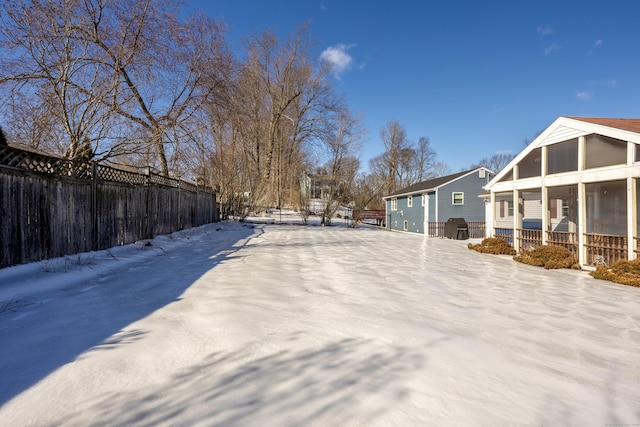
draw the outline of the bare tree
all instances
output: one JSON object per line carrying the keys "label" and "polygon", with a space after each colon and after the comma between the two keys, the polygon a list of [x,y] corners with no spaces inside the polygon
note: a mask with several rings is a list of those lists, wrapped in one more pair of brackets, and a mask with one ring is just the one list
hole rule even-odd
{"label": "bare tree", "polygon": [[385,169],[384,177],[386,181],[386,191],[391,194],[403,185],[402,174],[410,169],[406,163],[409,156],[410,143],[406,136],[406,129],[396,120],[390,120],[387,124],[380,132],[380,136],[386,150],[383,159],[381,159]]}
{"label": "bare tree", "polygon": [[262,138],[257,139],[256,162],[260,167],[263,179],[268,182],[270,198],[279,208],[282,204],[282,177],[284,154],[296,129],[296,119],[287,114],[292,105],[303,93],[304,85],[297,84],[301,68],[305,66],[307,42],[303,32],[299,32],[280,45],[275,35],[268,31],[252,38],[249,43],[245,72],[249,77],[249,82],[253,85],[245,87],[254,94],[257,110],[261,115],[257,121],[265,126],[258,132],[265,137],[264,144]]}
{"label": "bare tree", "polygon": [[401,124],[395,120],[391,120],[381,132],[381,138],[385,147],[385,152],[371,159],[369,163],[371,173],[381,182],[385,193],[390,194],[399,189],[427,179],[439,176],[441,165],[436,160],[436,152],[431,148],[429,137],[420,137],[417,146],[411,141],[406,138],[406,132]]}
{"label": "bare tree", "polygon": [[[383,183],[372,174],[359,173],[356,177],[352,191],[353,207],[355,212],[370,209],[384,209],[384,203],[382,199],[383,193],[381,185]],[[358,218],[353,218],[357,220],[351,225],[356,227]]]}
{"label": "bare tree", "polygon": [[98,142],[104,137],[108,127],[109,112],[101,103],[100,96],[104,95],[101,78],[94,64],[89,61],[91,42],[78,36],[78,14],[79,2],[4,2],[0,8],[0,18],[2,22],[1,47],[4,58],[2,62],[3,74],[0,80],[12,102],[6,104],[13,122],[46,118],[38,127],[45,125],[50,128],[45,133],[22,133],[24,145],[38,146],[41,142],[32,137],[46,135],[48,139],[56,141],[55,151],[71,159],[83,156],[92,157]]}
{"label": "bare tree", "polygon": [[446,164],[442,162],[435,162],[432,168],[431,177],[432,178],[436,178],[444,176],[451,174],[451,168]]}
{"label": "bare tree", "polygon": [[490,157],[486,157],[482,159],[478,162],[471,165],[469,169],[474,169],[480,167],[485,167],[497,173],[505,167],[516,155],[509,153],[496,153]]}
{"label": "bare tree", "polygon": [[430,145],[430,139],[427,137],[420,137],[417,146],[414,151],[415,153],[415,176],[414,181],[419,182],[434,177],[434,166],[436,163],[436,152]]}
{"label": "bare tree", "polygon": [[362,127],[360,117],[354,117],[348,110],[341,110],[335,118],[335,122],[331,123],[331,131],[324,140],[325,154],[326,161],[325,166],[329,186],[324,203],[324,208],[321,220],[321,225],[330,225],[332,219],[340,205],[349,202],[354,181],[359,168],[359,162],[356,155],[360,150],[366,133]]}
{"label": "bare tree", "polygon": [[[150,143],[162,173],[169,175],[170,161],[177,162],[180,156],[173,156],[178,143],[190,128],[198,110],[208,101],[217,87],[225,82],[224,73],[219,72],[228,62],[230,55],[224,41],[224,29],[221,24],[202,16],[192,16],[183,21],[179,18],[181,11],[176,3],[166,0],[133,0],[129,2],[113,2],[105,0],[76,0],[32,1],[3,2],[1,15],[4,26],[2,37],[4,77],[0,83],[12,83],[11,93],[34,93],[37,101],[54,118],[53,125],[63,127],[68,139],[67,155],[74,158],[83,142],[116,141],[115,147],[134,147]],[[110,127],[114,115],[120,118],[117,128]],[[123,153],[110,146],[106,154]]]}
{"label": "bare tree", "polygon": [[112,111],[139,127],[145,137],[149,138],[156,153],[161,171],[165,175],[169,174],[167,147],[173,148],[197,110],[205,104],[218,85],[223,83],[215,73],[219,68],[224,68],[229,57],[224,39],[224,29],[221,24],[202,16],[190,16],[185,23],[178,19],[180,9],[171,2],[159,0],[134,0],[130,2],[107,2],[103,0],[86,1],[84,11],[88,23],[85,35],[97,47],[95,60],[101,64],[103,73],[113,84],[109,93],[108,104]]}
{"label": "bare tree", "polygon": [[242,65],[234,99],[234,106],[238,119],[238,132],[242,140],[242,146],[249,165],[251,164],[253,188],[251,196],[255,203],[277,207],[298,204],[300,188],[300,178],[306,163],[310,141],[320,138],[325,129],[326,118],[337,105],[332,87],[327,80],[328,68],[311,60],[308,53],[312,43],[309,37],[307,26],[303,25],[281,43],[272,32],[266,31],[249,39],[246,58]]}

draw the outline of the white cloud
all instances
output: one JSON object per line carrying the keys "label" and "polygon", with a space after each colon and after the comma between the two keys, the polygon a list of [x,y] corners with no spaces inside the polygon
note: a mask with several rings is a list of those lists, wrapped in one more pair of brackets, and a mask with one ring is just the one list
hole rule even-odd
{"label": "white cloud", "polygon": [[546,48],[544,50],[545,55],[548,55],[560,49],[558,45],[554,43]]}
{"label": "white cloud", "polygon": [[555,32],[554,31],[551,27],[540,25],[539,25],[536,30],[541,36],[542,37],[553,34]]}
{"label": "white cloud", "polygon": [[356,45],[350,45],[341,44],[325,49],[321,54],[321,58],[331,64],[334,72],[337,75],[351,68],[353,62],[353,58],[347,51]]}
{"label": "white cloud", "polygon": [[588,56],[591,56],[594,50],[595,49],[596,49],[603,45],[603,40],[599,39],[595,41],[594,44],[593,48],[588,52]]}
{"label": "white cloud", "polygon": [[587,91],[582,91],[584,92],[577,92],[576,94],[576,98],[582,101],[589,101],[592,97],[592,93]]}

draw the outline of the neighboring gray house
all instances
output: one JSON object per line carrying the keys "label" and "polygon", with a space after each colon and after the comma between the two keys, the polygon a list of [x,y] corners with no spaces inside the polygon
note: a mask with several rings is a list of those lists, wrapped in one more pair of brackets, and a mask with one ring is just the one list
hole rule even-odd
{"label": "neighboring gray house", "polygon": [[449,218],[463,218],[468,222],[485,223],[485,201],[480,196],[486,192],[483,188],[496,174],[485,167],[481,167],[421,182],[405,188],[384,197],[386,209],[386,224],[389,229],[394,230],[425,234],[432,236],[442,236],[445,224]]}

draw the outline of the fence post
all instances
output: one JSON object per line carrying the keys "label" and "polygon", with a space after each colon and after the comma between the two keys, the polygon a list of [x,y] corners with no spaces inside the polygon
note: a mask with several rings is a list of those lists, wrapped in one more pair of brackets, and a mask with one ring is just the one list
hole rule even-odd
{"label": "fence post", "polygon": [[98,223],[97,200],[97,181],[98,177],[97,172],[97,164],[95,160],[91,162],[91,178],[90,195],[91,199],[90,203],[91,227],[91,247],[93,251],[97,251],[99,248],[99,236]]}
{"label": "fence post", "polygon": [[178,177],[177,182],[178,191],[177,204],[177,211],[178,209],[177,216],[177,230],[181,230],[181,205],[180,201],[181,191],[181,179],[182,178]]}
{"label": "fence post", "polygon": [[145,234],[146,238],[151,239],[152,237],[150,226],[150,215],[151,193],[151,166],[147,166],[146,171],[146,183],[147,191],[146,198],[145,221]]}

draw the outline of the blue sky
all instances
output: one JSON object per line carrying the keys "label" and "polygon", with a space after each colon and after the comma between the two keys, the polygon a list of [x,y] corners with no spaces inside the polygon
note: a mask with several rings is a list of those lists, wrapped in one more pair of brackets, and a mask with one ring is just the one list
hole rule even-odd
{"label": "blue sky", "polygon": [[228,41],[237,48],[245,36],[268,29],[283,38],[309,20],[311,35],[319,42],[314,53],[336,59],[336,88],[346,99],[353,112],[364,114],[364,126],[370,131],[361,159],[365,168],[370,158],[384,152],[379,131],[393,118],[406,127],[408,138],[416,141],[423,136],[429,137],[438,157],[455,172],[498,152],[517,153],[523,149],[525,139],[531,140],[559,116],[640,117],[640,2],[636,0],[580,1],[511,0],[507,1],[410,1],[289,0],[202,0],[189,2],[193,8],[204,11],[212,18],[223,19],[229,27]]}

